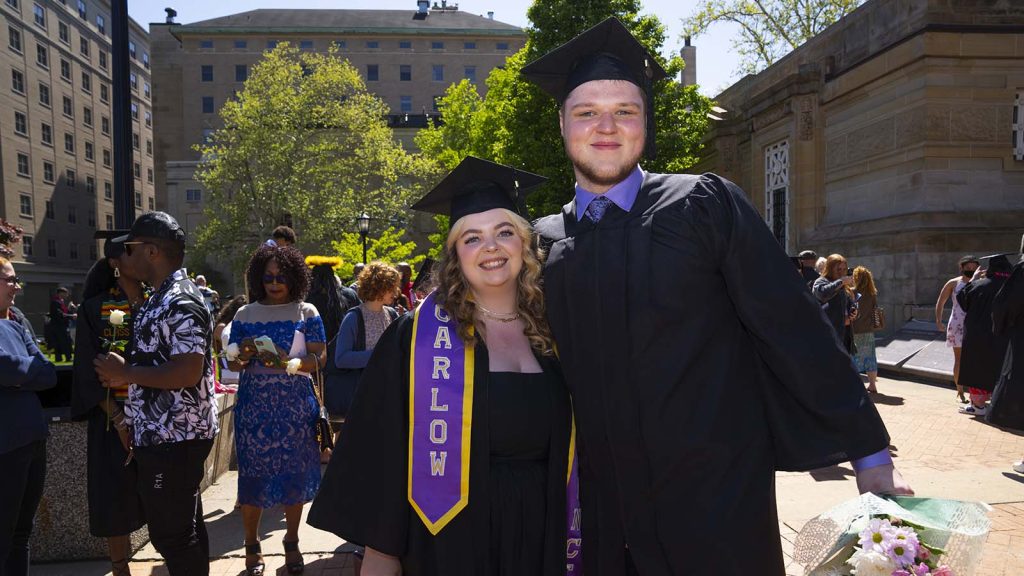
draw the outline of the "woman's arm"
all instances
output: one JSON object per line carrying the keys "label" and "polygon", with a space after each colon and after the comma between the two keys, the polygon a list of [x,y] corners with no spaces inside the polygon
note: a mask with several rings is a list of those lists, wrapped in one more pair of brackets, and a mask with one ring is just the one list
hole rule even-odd
{"label": "woman's arm", "polygon": [[399,576],[403,573],[398,558],[377,551],[370,547],[366,547],[360,575],[363,576]]}
{"label": "woman's arm", "polygon": [[24,328],[17,324],[10,323],[19,333],[25,351],[23,355],[19,350],[0,349],[0,374],[4,374],[4,378],[0,380],[2,387],[19,389],[29,391],[39,391],[53,388],[56,384],[56,371],[54,365],[48,361],[35,344]]}
{"label": "woman's arm", "polygon": [[955,286],[957,279],[951,279],[945,284],[941,290],[935,305],[935,319],[936,325],[940,331],[945,332],[946,328],[942,321],[942,313],[946,303],[950,297]]}
{"label": "woman's arm", "polygon": [[365,368],[372,354],[372,350],[366,351],[357,351],[353,349],[357,338],[358,319],[355,313],[345,315],[339,330],[334,360],[336,367],[340,369],[356,369]]}
{"label": "woman's arm", "polygon": [[823,303],[827,302],[833,298],[843,286],[843,280],[840,279],[830,282],[823,278],[818,278],[812,287],[812,292],[819,302]]}

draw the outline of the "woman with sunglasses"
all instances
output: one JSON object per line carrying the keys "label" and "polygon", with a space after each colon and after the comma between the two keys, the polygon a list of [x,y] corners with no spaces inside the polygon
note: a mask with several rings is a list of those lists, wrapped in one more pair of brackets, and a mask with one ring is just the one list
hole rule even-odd
{"label": "woman with sunglasses", "polygon": [[0,456],[0,564],[0,574],[11,576],[26,576],[29,572],[29,543],[36,511],[42,496],[46,467],[46,442],[48,427],[36,392],[54,387],[56,383],[56,368],[44,357],[23,325],[17,322],[11,312],[20,284],[11,261],[0,255],[0,375]]}
{"label": "woman with sunglasses", "polygon": [[310,273],[301,253],[295,248],[264,245],[257,249],[249,261],[246,273],[249,304],[239,309],[233,320],[227,352],[230,369],[241,372],[235,416],[235,439],[238,461],[238,494],[245,532],[246,571],[249,576],[261,576],[265,569],[258,533],[262,511],[275,506],[285,507],[286,531],[283,541],[287,571],[291,574],[303,573],[304,563],[298,548],[298,530],[303,504],[312,500],[320,486],[320,451],[315,435],[315,427],[319,414],[310,376],[323,365],[326,340],[322,321],[316,308],[304,301],[310,285]]}

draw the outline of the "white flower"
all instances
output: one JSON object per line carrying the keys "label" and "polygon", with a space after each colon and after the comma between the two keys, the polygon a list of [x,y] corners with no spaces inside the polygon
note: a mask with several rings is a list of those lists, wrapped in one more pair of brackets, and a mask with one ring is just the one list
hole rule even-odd
{"label": "white flower", "polygon": [[110,312],[109,323],[114,326],[119,326],[124,324],[125,315],[124,311],[115,309]]}
{"label": "white flower", "polygon": [[897,568],[890,558],[886,555],[880,552],[858,549],[847,562],[855,569],[851,572],[857,576],[891,576],[892,572]]}
{"label": "white flower", "polygon": [[238,357],[240,353],[240,349],[238,343],[232,343],[228,345],[225,351],[225,355],[229,361],[235,361]]}
{"label": "white flower", "polygon": [[288,361],[286,366],[286,370],[287,374],[292,375],[297,374],[301,366],[302,360],[299,358],[293,358]]}

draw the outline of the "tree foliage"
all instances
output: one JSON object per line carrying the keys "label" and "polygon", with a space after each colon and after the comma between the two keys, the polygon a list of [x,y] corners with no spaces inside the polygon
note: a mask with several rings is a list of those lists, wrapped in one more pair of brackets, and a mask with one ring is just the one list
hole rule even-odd
{"label": "tree foliage", "polygon": [[[417,245],[413,242],[402,242],[404,230],[389,227],[378,235],[367,237],[367,262],[378,260],[394,265],[400,262],[407,262],[415,269],[416,265],[424,260],[425,254],[413,255],[417,250]],[[342,278],[351,278],[355,263],[362,262],[362,239],[358,233],[343,233],[340,240],[332,242],[332,246],[336,254],[341,257],[342,262],[335,270],[337,275]]]}
{"label": "tree foliage", "polygon": [[486,79],[487,95],[482,98],[468,81],[450,87],[439,103],[443,123],[421,131],[415,140],[422,151],[435,158],[447,169],[451,169],[465,156],[471,154],[541,174],[550,180],[530,195],[527,202],[533,217],[555,212],[572,197],[575,178],[571,165],[565,153],[559,129],[557,103],[536,87],[520,79],[519,72],[523,66],[610,16],[617,16],[656,55],[671,77],[655,85],[655,109],[658,159],[642,161],[646,170],[680,172],[695,163],[706,128],[710,101],[699,94],[694,86],[682,87],[675,80],[684,65],[678,56],[666,61],[659,57],[666,31],[655,16],[639,16],[640,2],[633,0],[537,0],[527,13],[532,23],[525,47],[507,59],[504,67],[494,69]]}
{"label": "tree foliage", "polygon": [[718,23],[733,23],[740,27],[740,35],[733,39],[733,45],[741,58],[739,73],[754,74],[766,68],[862,4],[865,0],[704,0],[693,15],[684,21],[684,35],[697,36],[707,32],[712,25]]}
{"label": "tree foliage", "polygon": [[214,132],[206,144],[198,147],[203,156],[195,177],[208,190],[207,222],[198,229],[196,252],[201,259],[208,254],[228,255],[236,266],[280,223],[291,221],[297,231],[299,248],[318,252],[347,230],[354,230],[356,216],[363,212],[374,218],[388,218],[403,211],[424,189],[424,184],[437,178],[437,164],[421,156],[407,154],[386,124],[387,104],[367,91],[359,72],[333,50],[326,54],[302,52],[284,42],[255,65],[241,92],[224,104],[219,113],[225,127]]}

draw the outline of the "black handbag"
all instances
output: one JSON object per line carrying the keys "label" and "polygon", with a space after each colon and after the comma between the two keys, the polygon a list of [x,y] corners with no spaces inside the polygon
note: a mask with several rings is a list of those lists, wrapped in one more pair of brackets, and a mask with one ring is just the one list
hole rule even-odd
{"label": "black handbag", "polygon": [[319,415],[315,425],[315,432],[320,452],[334,448],[334,436],[327,410],[324,405],[323,400],[324,395],[322,371],[318,367],[313,376],[313,390],[317,403]]}

